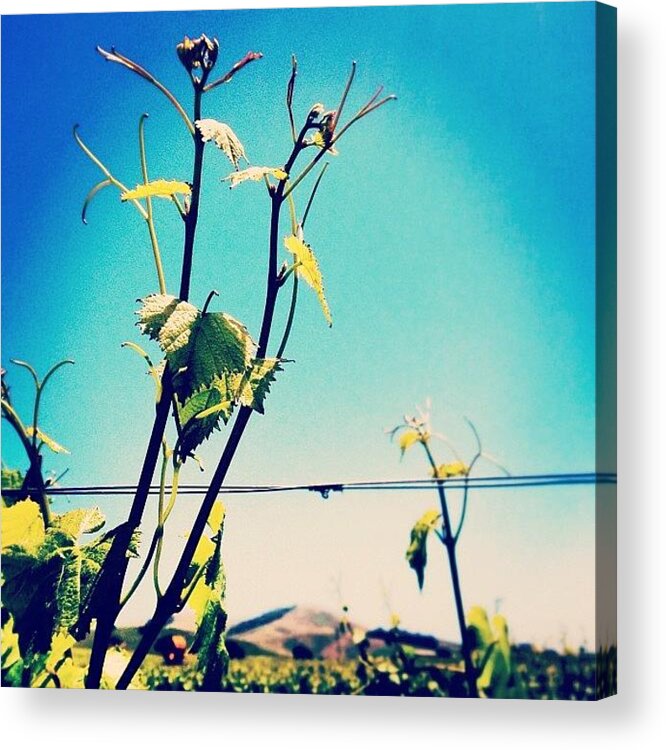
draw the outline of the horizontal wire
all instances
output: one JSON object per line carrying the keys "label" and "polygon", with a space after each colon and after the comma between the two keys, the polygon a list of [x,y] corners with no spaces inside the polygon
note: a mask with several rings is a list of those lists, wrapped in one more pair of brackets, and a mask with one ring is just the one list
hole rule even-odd
{"label": "horizontal wire", "polygon": [[[355,491],[385,491],[430,490],[442,485],[447,489],[496,489],[586,485],[617,484],[617,475],[613,473],[596,473],[537,474],[531,475],[475,477],[454,477],[442,479],[381,480],[375,481],[340,482],[281,485],[231,485],[221,488],[219,494],[259,494],[304,491],[317,492],[326,498],[330,492]],[[77,486],[71,487],[47,487],[47,493],[51,495],[96,495],[113,496],[132,495],[137,490],[135,485],[116,485]],[[182,485],[178,489],[178,495],[204,495],[207,491],[209,486],[201,484]],[[19,489],[3,489],[2,493],[8,496],[24,496],[30,493],[30,487]],[[158,494],[161,488],[157,485],[150,485],[149,494]],[[164,491],[169,492],[172,486],[166,485]]]}

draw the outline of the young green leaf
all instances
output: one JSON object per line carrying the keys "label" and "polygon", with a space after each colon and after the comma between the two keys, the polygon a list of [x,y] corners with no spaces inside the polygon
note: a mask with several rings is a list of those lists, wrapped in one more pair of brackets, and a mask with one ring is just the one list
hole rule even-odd
{"label": "young green leaf", "polygon": [[429,533],[435,528],[440,517],[438,510],[429,510],[418,520],[411,531],[410,538],[410,544],[406,553],[406,558],[410,566],[416,572],[419,588],[423,589],[425,567],[427,563],[427,541]]}
{"label": "young green leaf", "polygon": [[274,167],[255,167],[249,167],[240,171],[233,172],[223,180],[231,183],[230,187],[233,188],[246,181],[260,181],[266,177],[272,176],[279,181],[287,179],[288,175],[283,169]]}
{"label": "young green leaf", "polygon": [[211,141],[223,152],[236,168],[238,168],[239,160],[246,157],[243,146],[238,138],[230,127],[224,123],[209,118],[195,121],[195,125],[201,133],[201,137],[204,142]]}
{"label": "young green leaf", "polygon": [[201,313],[191,326],[191,332],[186,345],[172,351],[167,351],[167,360],[173,374],[174,389],[181,402],[226,374],[243,372],[250,362],[255,349],[255,345],[245,327],[238,321],[225,313]]}
{"label": "young green leaf", "polygon": [[[229,373],[244,372],[251,360],[255,346],[246,328],[238,321],[226,313],[202,313],[192,305],[168,295],[151,295],[140,301],[144,304],[138,312],[141,331],[157,341],[165,353],[174,378],[174,388],[182,405],[199,390],[211,387],[214,381]],[[215,404],[208,404],[205,409]]]}
{"label": "young green leaf", "polygon": [[250,407],[259,413],[264,414],[264,401],[269,391],[271,383],[275,381],[275,373],[282,370],[281,361],[275,358],[255,359],[246,374],[233,376],[237,384],[236,397],[241,405]]}
{"label": "young green leaf", "polygon": [[135,200],[153,197],[159,197],[169,199],[178,194],[187,195],[191,195],[191,186],[186,182],[171,180],[159,179],[147,183],[138,185],[134,189],[121,193],[121,200],[125,202],[131,200]]}
{"label": "young green leaf", "polygon": [[220,419],[227,423],[233,411],[234,404],[233,395],[227,384],[227,377],[223,376],[214,380],[209,387],[205,387],[188,398],[179,409],[179,417],[181,425],[181,432],[178,449],[180,456],[184,458],[194,452],[199,445],[211,435],[213,431],[219,427]]}
{"label": "young green leaf", "polygon": [[309,286],[314,290],[318,297],[323,313],[330,327],[332,324],[332,319],[329,307],[324,293],[323,278],[317,260],[311,247],[304,242],[302,238],[296,235],[290,235],[283,240],[286,248],[294,257],[294,262],[296,265],[296,272],[300,278],[304,279]]}

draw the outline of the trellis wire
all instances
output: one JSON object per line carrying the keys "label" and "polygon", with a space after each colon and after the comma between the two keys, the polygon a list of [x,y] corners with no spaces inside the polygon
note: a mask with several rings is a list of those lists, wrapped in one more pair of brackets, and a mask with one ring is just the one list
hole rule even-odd
{"label": "trellis wire", "polygon": [[[316,492],[327,498],[331,492],[431,490],[443,483],[446,488],[452,490],[469,488],[474,490],[491,489],[507,489],[583,485],[604,485],[617,483],[616,473],[559,473],[510,476],[462,477],[396,480],[390,480],[260,485],[231,485],[221,488],[220,494],[259,494],[307,491]],[[133,495],[136,490],[136,485],[104,485],[61,487],[57,486],[47,487],[49,495],[72,496],[83,495],[126,496]],[[204,495],[209,487],[203,484],[183,484],[178,489],[178,495]],[[24,496],[30,492],[30,488],[12,489],[3,488],[2,493],[7,496]],[[159,485],[151,485],[149,494],[159,494]],[[169,493],[171,486],[167,485],[164,490]]]}

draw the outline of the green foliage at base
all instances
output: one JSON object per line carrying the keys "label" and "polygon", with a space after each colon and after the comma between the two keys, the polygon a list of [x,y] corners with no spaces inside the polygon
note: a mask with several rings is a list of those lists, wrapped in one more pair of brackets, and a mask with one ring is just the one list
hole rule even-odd
{"label": "green foliage at base", "polygon": [[[227,676],[220,688],[221,692],[409,696],[416,697],[460,697],[465,695],[465,685],[459,665],[448,660],[418,655],[408,672],[392,672],[389,660],[380,661],[377,669],[370,671],[360,658],[346,661],[320,660],[297,660],[275,656],[253,656],[238,660],[231,660]],[[562,655],[553,651],[536,651],[527,645],[512,649],[512,658],[524,692],[523,697],[529,699],[574,700],[595,700],[595,672],[597,659],[594,654],[588,653]],[[182,667],[158,666],[146,671],[146,689],[161,691],[203,691],[201,674],[193,664]]]}

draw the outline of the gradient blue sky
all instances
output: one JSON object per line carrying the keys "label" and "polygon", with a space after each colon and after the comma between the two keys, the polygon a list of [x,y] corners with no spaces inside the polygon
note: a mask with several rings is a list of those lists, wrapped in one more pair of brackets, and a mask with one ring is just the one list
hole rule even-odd
{"label": "gradient blue sky", "polygon": [[[328,330],[313,294],[303,288],[288,355],[294,359],[274,386],[265,416],[253,419],[228,480],[233,483],[309,482],[425,476],[422,457],[414,453],[402,461],[382,431],[430,395],[435,425],[468,453],[475,447],[461,417],[472,417],[488,449],[514,472],[594,471],[594,3],[583,3],[2,17],[2,357],[27,359],[42,371],[59,358],[73,357],[77,365],[61,372],[47,394],[42,427],[72,451],[47,463],[55,472],[69,467],[68,484],[135,482],[152,420],[152,386],[136,356],[119,348],[124,339],[141,340],[132,318],[136,299],[157,289],[145,225],[111,190],[99,194],[83,227],[79,210],[87,189],[101,177],[71,139],[72,124],[122,181],[133,186],[140,180],[136,132],[139,115],[146,110],[149,167],[152,177],[191,179],[191,147],[182,123],[160,94],[142,80],[96,56],[94,45],[114,46],[147,67],[187,103],[190,86],[173,50],[184,34],[218,36],[221,73],[250,48],[265,56],[205,99],[205,114],[232,125],[254,164],[281,165],[291,145],[283,95],[292,51],[300,60],[295,109],[302,118],[316,100],[335,107],[352,59],[359,61],[349,112],[381,83],[399,99],[353,128],[341,142],[308,223],[307,238],[318,253],[335,324]],[[386,619],[386,599],[408,627],[456,635],[445,566],[434,546],[423,594],[403,558],[411,523],[436,500],[423,493],[336,496],[326,504],[310,496],[229,498],[226,544],[231,620],[293,602],[339,607],[338,589],[356,618],[370,625]],[[587,487],[476,494],[460,548],[466,602],[490,606],[500,597],[516,637],[556,643],[565,630],[573,643],[593,636],[594,494]],[[223,156],[211,148],[206,155],[203,208],[195,255],[192,300],[201,305],[212,287],[221,292],[216,304],[245,322],[257,337],[263,298],[268,212],[265,190],[252,183],[230,192],[219,180],[231,170]],[[176,292],[182,240],[180,223],[167,203],[157,206],[158,227],[170,289]],[[24,411],[32,399],[28,375],[9,365],[15,402]],[[174,550],[196,503],[184,497],[173,523]],[[3,462],[23,465],[20,446],[3,426]],[[224,441],[219,434],[201,450],[209,475]],[[102,503],[111,523],[123,519],[128,504],[118,498]],[[143,618],[150,592],[129,617]],[[191,467],[184,481],[204,479]]]}

